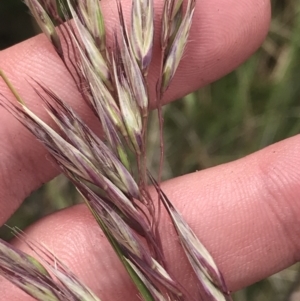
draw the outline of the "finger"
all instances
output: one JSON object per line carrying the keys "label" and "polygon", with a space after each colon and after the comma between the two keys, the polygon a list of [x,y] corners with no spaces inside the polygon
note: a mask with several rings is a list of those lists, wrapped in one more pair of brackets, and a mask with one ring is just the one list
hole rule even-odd
{"label": "finger", "polygon": [[[248,57],[261,43],[267,31],[270,17],[270,6],[269,1],[256,0],[251,2],[244,0],[239,2],[218,0],[210,1],[209,0],[198,1],[189,43],[181,66],[168,95],[166,102],[183,95],[229,72]],[[1,225],[29,193],[56,175],[58,171],[48,159],[44,150],[28,132],[4,110],[0,108],[0,134],[1,138],[0,145],[1,149],[0,156],[1,167],[0,174],[0,201],[0,223]],[[32,77],[55,91],[65,100],[72,104],[83,116],[90,114],[76,90],[75,86],[62,64],[47,41],[41,35],[0,53],[1,66],[8,75],[20,93],[34,111],[48,121],[40,101],[28,84],[27,79]],[[109,28],[113,28],[117,21],[110,2],[105,2],[104,11],[108,18],[107,24]],[[0,81],[0,91],[13,101],[11,95],[4,84]],[[155,69],[150,75],[153,88],[155,81]],[[129,5],[124,4],[125,12],[129,13]],[[158,6],[162,6],[162,2],[157,2]]]}
{"label": "finger", "polygon": [[[300,208],[299,204],[300,192],[300,172],[298,167],[300,163],[300,136],[296,136],[240,160],[171,180],[163,184],[163,189],[185,218],[200,239],[212,254],[221,270],[230,289],[234,291],[251,284],[295,263],[300,257],[300,224],[299,220]],[[30,228],[27,233],[32,238],[44,243],[76,273],[88,285],[104,299],[115,300],[139,300],[134,298],[136,292],[108,244],[101,235],[95,222],[84,206],[79,205],[47,217]],[[161,226],[163,240],[169,265],[176,276],[182,280],[189,291],[195,292],[197,286],[191,279],[191,274],[168,220],[164,214]],[[6,300],[12,300],[15,290],[8,290],[3,283],[0,291],[6,291]],[[17,242],[18,246],[26,250],[21,242]]]}

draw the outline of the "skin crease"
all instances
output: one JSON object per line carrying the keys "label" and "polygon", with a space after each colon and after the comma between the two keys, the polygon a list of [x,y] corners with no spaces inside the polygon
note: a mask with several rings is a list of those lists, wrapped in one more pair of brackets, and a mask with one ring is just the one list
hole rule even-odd
{"label": "skin crease", "polygon": [[[163,189],[214,257],[223,274],[230,289],[234,291],[253,283],[291,265],[299,259],[300,243],[300,226],[298,218],[300,211],[300,175],[299,168],[300,136],[295,136],[236,161],[171,180],[163,184]],[[235,68],[252,54],[264,40],[270,22],[270,2],[262,0],[245,1],[203,0],[198,2],[189,43],[177,75],[165,98],[166,103],[221,77]],[[48,216],[31,226],[26,232],[30,238],[43,242],[77,275],[104,300],[140,300],[131,283],[87,209],[81,204]],[[1,108],[0,147],[0,224],[4,223],[31,191],[58,174],[58,170],[50,160],[43,148],[23,127]],[[0,64],[30,107],[47,121],[49,120],[26,79],[31,76],[52,88],[64,99],[72,104],[92,126],[96,126],[95,121],[79,96],[70,77],[44,37],[39,36],[0,53]],[[163,216],[162,222],[163,232],[162,237],[174,274],[179,277],[190,291],[195,293],[196,286],[176,240],[170,222]],[[32,300],[1,278],[0,286],[1,300]],[[112,26],[116,21],[116,16],[112,7],[104,2],[104,12]],[[14,99],[1,81],[0,92],[11,100]],[[150,87],[154,88],[156,67],[150,73]],[[26,247],[19,241],[13,241],[15,245],[26,251]]]}

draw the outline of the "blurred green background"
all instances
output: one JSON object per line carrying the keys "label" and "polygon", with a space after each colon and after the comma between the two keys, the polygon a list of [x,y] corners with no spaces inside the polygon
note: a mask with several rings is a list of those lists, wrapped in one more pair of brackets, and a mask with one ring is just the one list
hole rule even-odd
{"label": "blurred green background", "polygon": [[[166,160],[164,170],[164,178],[168,178],[202,169],[239,158],[270,144],[300,132],[300,0],[272,0],[273,16],[269,34],[259,51],[235,71],[218,81],[164,108],[165,120]],[[33,193],[7,223],[11,226],[17,226],[22,229],[42,216],[81,201],[74,189],[64,177],[60,176]],[[267,300],[282,301],[298,301],[300,297],[297,293],[300,289],[300,278],[299,267],[296,265],[235,294],[235,301],[263,301]],[[0,50],[10,46],[36,34],[36,27],[21,0],[0,0]],[[149,156],[153,169],[158,163],[158,147],[157,135],[150,132],[149,138],[150,142]],[[7,227],[1,227],[0,238],[9,239],[11,235]]]}

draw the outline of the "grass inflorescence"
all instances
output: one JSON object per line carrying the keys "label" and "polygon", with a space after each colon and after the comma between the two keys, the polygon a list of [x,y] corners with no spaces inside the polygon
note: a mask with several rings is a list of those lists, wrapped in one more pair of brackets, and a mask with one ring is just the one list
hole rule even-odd
{"label": "grass inflorescence", "polygon": [[[80,93],[101,123],[103,135],[100,139],[81,118],[56,92],[33,80],[32,86],[60,131],[55,130],[33,113],[1,70],[0,74],[16,98],[16,104],[2,98],[1,104],[42,142],[62,171],[73,183],[82,196],[144,300],[171,300],[190,301],[199,299],[184,288],[169,270],[162,245],[159,225],[160,211],[164,207],[172,221],[182,247],[198,281],[198,296],[211,301],[232,300],[222,275],[211,256],[160,187],[160,175],[163,162],[162,113],[161,106],[163,97],[173,79],[186,47],[195,7],[195,0],[188,0],[186,4],[181,0],[165,0],[160,33],[154,33],[154,3],[150,0],[134,0],[132,6],[131,23],[128,27],[124,18],[121,1],[117,1],[120,30],[113,33],[113,46],[108,48],[104,17],[99,0],[67,1],[43,0],[25,0],[27,6],[72,76]],[[0,273],[9,280],[38,300],[98,300],[96,296],[87,288],[54,256],[36,243],[28,242],[31,248],[47,257],[43,265],[31,257],[1,242]],[[147,132],[149,105],[148,71],[152,60],[154,35],[160,34],[161,64],[156,87],[156,102],[160,124],[161,156],[158,179],[151,175],[147,167]],[[158,195],[153,197],[148,188],[149,178]],[[47,270],[55,276],[55,281]],[[55,261],[55,268],[50,264]]]}

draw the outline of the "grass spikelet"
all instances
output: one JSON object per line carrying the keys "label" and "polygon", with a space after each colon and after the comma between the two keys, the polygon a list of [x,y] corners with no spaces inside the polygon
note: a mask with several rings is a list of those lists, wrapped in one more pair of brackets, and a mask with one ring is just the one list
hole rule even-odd
{"label": "grass spikelet", "polygon": [[[25,0],[25,3],[29,8],[35,19],[43,32],[51,42],[55,48],[56,52],[62,57],[63,56],[63,52],[61,42],[59,36],[51,19],[46,11],[43,7],[39,2],[38,0]],[[51,10],[56,9],[56,7],[53,2],[54,1],[47,1],[47,5],[45,7]]]}
{"label": "grass spikelet", "polygon": [[[109,85],[110,78],[110,74],[106,59],[103,56],[101,52],[97,46],[96,41],[93,37],[88,29],[82,23],[77,13],[70,2],[70,0],[68,0],[69,8],[79,34],[81,39],[84,46],[84,52],[86,52],[89,59],[94,70],[103,82]],[[78,47],[82,47],[80,43],[77,41],[75,36],[73,36],[74,41],[76,41]],[[81,13],[84,14],[83,10],[80,10]]]}
{"label": "grass spikelet", "polygon": [[39,91],[35,89],[36,92],[46,104],[47,110],[51,117],[65,134],[68,139],[73,146],[81,151],[95,166],[106,177],[118,187],[122,191],[134,198],[139,198],[139,192],[138,187],[132,176],[111,150],[107,147],[105,143],[101,140],[84,124],[79,116],[65,103],[63,103],[55,93],[40,86],[41,89],[49,96],[55,100],[55,106],[50,103]]}
{"label": "grass spikelet", "polygon": [[209,252],[199,240],[191,229],[157,184],[153,177],[149,174],[151,180],[159,194],[164,205],[171,217],[176,230],[179,236],[179,238],[188,259],[197,277],[202,284],[203,288],[213,301],[227,301],[231,300],[229,291],[226,285],[223,277]]}
{"label": "grass spikelet", "polygon": [[134,57],[130,47],[130,45],[126,44],[126,38],[124,37],[122,38],[123,46],[122,58],[123,64],[123,71],[126,75],[127,80],[133,96],[136,103],[141,111],[142,117],[147,117],[149,108],[148,109],[149,103],[147,87],[144,76],[137,62]]}
{"label": "grass spikelet", "polygon": [[[57,295],[57,299],[54,299],[50,294],[48,299],[41,295],[41,299],[37,300],[49,300],[53,301],[57,300],[62,301],[101,301],[98,297],[73,274],[56,256],[45,247],[43,245],[28,239],[25,234],[16,229],[11,229],[17,238],[24,242],[33,252],[37,256],[41,259],[42,264],[32,257],[22,252],[18,251],[25,259],[27,256],[40,271],[40,275],[34,275],[40,279],[46,279],[50,288],[56,288],[55,292]],[[34,286],[31,287],[34,294],[39,294],[38,289]],[[44,291],[44,283],[41,283],[41,287]],[[31,266],[30,266],[28,271],[33,272]]]}
{"label": "grass spikelet", "polygon": [[114,78],[118,94],[118,99],[124,123],[126,127],[129,138],[136,152],[139,156],[141,154],[142,136],[142,120],[137,103],[134,100],[133,94],[127,81],[124,75],[116,65],[115,59],[113,62]]}
{"label": "grass spikelet", "polygon": [[106,55],[106,36],[104,20],[101,9],[100,5],[100,1],[96,0],[87,0],[85,1],[78,1],[78,12],[82,21],[83,25],[88,29],[94,40],[96,45],[100,51],[104,58]]}
{"label": "grass spikelet", "polygon": [[70,298],[72,293],[66,290],[52,279],[52,278],[43,265],[31,256],[14,248],[10,245],[1,240],[0,241],[0,274],[18,287],[37,300],[44,301],[52,301],[75,300]]}
{"label": "grass spikelet", "polygon": [[138,1],[133,1],[132,8],[130,43],[137,61],[143,73],[147,73],[148,68],[151,62],[152,57],[152,53],[154,34],[154,15],[153,0],[136,0]]}
{"label": "grass spikelet", "polygon": [[165,50],[164,57],[164,61],[163,65],[162,74],[161,93],[163,93],[167,90],[180,62],[186,46],[194,12],[195,8],[195,0],[189,0],[186,11],[184,17],[182,17],[182,2],[176,3],[172,3],[175,2],[171,0],[167,0],[165,5],[163,27],[163,37],[162,42]]}

